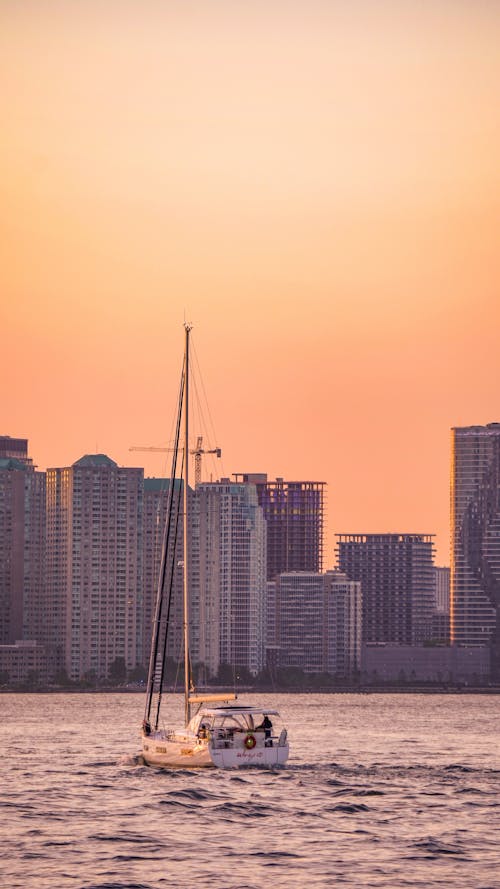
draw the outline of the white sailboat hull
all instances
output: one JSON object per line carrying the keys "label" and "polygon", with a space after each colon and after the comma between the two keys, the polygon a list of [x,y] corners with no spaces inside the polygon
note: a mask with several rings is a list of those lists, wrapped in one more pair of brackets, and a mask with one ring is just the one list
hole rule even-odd
{"label": "white sailboat hull", "polygon": [[234,769],[251,766],[268,768],[284,765],[288,759],[289,747],[287,742],[280,743],[278,739],[266,740],[262,734],[255,732],[255,746],[250,749],[245,745],[245,734],[230,741],[213,736],[208,739],[201,739],[179,733],[156,732],[148,735],[143,735],[142,744],[142,754],[145,764],[152,767],[172,769],[181,768],[200,768],[213,767],[225,769]]}
{"label": "white sailboat hull", "polygon": [[144,762],[149,766],[160,768],[189,768],[212,767],[213,764],[208,747],[208,741],[176,733],[169,734],[166,738],[164,733],[154,733],[149,735],[143,735],[142,744],[142,754]]}
{"label": "white sailboat hull", "polygon": [[210,752],[213,765],[219,768],[231,769],[252,766],[267,768],[284,765],[288,758],[289,749],[288,745],[281,747],[265,747],[248,750],[244,748],[222,749],[212,748]]}

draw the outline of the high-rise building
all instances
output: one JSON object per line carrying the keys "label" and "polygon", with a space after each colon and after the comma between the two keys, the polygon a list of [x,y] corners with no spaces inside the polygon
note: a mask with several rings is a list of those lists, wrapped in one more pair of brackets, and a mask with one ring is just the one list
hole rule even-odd
{"label": "high-rise building", "polygon": [[295,667],[309,673],[320,673],[325,671],[324,657],[325,595],[323,574],[310,572],[286,572],[278,575],[275,581],[276,589],[275,600],[276,620],[277,664],[280,668]]}
{"label": "high-rise building", "polygon": [[434,566],[434,610],[441,613],[449,613],[450,609],[450,568],[446,566]]}
{"label": "high-rise building", "polygon": [[362,622],[362,590],[360,581],[352,581],[340,571],[327,571],[325,575],[325,625],[324,629],[325,647],[325,671],[337,677],[352,678],[359,674],[361,667]]}
{"label": "high-rise building", "polygon": [[0,458],[0,644],[11,644],[17,639],[22,639],[24,584],[24,550],[26,534],[25,505],[26,466],[18,460],[11,458]]}
{"label": "high-rise building", "polygon": [[22,640],[30,640],[41,641],[43,637],[45,620],[44,606],[45,588],[46,517],[46,472],[39,472],[28,466],[26,477],[25,521],[26,534],[24,552],[24,569],[25,575],[24,584]]}
{"label": "high-rise building", "polygon": [[267,579],[271,580],[281,573],[298,571],[321,572],[323,563],[324,504],[325,496],[325,483],[314,481],[284,481],[282,477],[272,481],[267,481],[267,475],[262,473],[238,473],[235,478],[256,486],[259,505],[262,507],[267,526]]}
{"label": "high-rise building", "polygon": [[[0,457],[0,644],[12,644],[19,640],[40,640],[42,619],[42,603],[44,587],[45,503],[45,474],[35,471],[31,460],[27,455],[27,441],[4,436],[0,438],[0,453],[7,455]],[[7,456],[16,452],[18,456]]]}
{"label": "high-rise building", "polygon": [[361,641],[361,584],[336,571],[329,571],[323,574],[311,572],[293,572],[279,574],[275,581],[268,583],[270,598],[275,610],[274,624],[276,628],[274,638],[270,639],[269,651],[271,664],[281,668],[295,667],[309,673],[326,673],[343,678],[353,677],[360,669]]}
{"label": "high-rise building", "polygon": [[14,438],[10,436],[0,436],[0,459],[15,459],[27,465],[32,466],[34,461],[28,456],[28,440],[23,438]]}
{"label": "high-rise building", "polygon": [[431,638],[431,617],[434,605],[433,535],[382,533],[378,534],[337,534],[337,553],[339,569],[346,574],[349,579],[361,581],[363,608],[363,642],[389,642],[401,644],[419,644]]}
{"label": "high-rise building", "polygon": [[104,454],[85,455],[70,467],[47,469],[47,543],[46,642],[60,646],[68,674],[74,680],[90,674],[106,678],[112,663],[122,657],[128,670],[142,662],[142,535],[143,469],[122,468]]}
{"label": "high-rise building", "polygon": [[211,674],[216,674],[221,664],[228,664],[235,668],[246,668],[254,675],[262,669],[264,649],[264,618],[266,579],[266,528],[262,510],[258,503],[255,486],[223,479],[219,482],[198,484],[196,488],[193,538],[193,556],[198,562],[198,576],[192,576],[193,587],[197,587],[196,622],[199,628],[199,636],[193,652],[193,659],[203,663]]}
{"label": "high-rise building", "polygon": [[431,635],[431,639],[435,642],[443,644],[449,644],[450,640],[450,568],[446,566],[434,566],[434,603],[431,621],[432,630]]}
{"label": "high-rise building", "polygon": [[473,645],[492,644],[494,668],[500,671],[500,423],[492,423],[485,426],[458,427],[451,430],[451,642]]}

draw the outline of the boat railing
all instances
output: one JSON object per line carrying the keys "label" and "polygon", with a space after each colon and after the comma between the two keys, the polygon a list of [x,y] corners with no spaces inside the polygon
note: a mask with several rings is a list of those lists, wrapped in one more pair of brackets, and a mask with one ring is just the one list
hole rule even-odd
{"label": "boat railing", "polygon": [[174,741],[179,739],[179,730],[162,728],[155,732],[152,737],[159,740],[163,740]]}

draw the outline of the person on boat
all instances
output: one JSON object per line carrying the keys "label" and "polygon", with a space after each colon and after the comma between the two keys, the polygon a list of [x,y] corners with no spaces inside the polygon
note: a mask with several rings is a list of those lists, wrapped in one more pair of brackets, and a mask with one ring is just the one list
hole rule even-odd
{"label": "person on boat", "polygon": [[145,719],[142,726],[144,734],[146,735],[150,735],[151,733],[151,726],[149,722]]}
{"label": "person on boat", "polygon": [[272,723],[266,713],[261,724],[256,727],[256,730],[263,730],[265,733],[265,738],[266,740],[271,737]]}
{"label": "person on boat", "polygon": [[201,724],[198,731],[198,738],[201,739],[206,739],[208,736],[208,727],[205,723],[201,723]]}

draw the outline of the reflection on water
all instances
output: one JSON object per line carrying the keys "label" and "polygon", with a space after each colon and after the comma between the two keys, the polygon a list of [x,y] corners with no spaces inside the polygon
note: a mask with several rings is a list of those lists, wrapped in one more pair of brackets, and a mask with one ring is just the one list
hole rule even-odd
{"label": "reflection on water", "polygon": [[[369,886],[391,889],[402,886],[500,889],[498,838],[500,771],[500,698],[494,696],[388,695],[328,695],[246,696],[255,705],[277,704],[290,729],[291,755],[287,768],[278,771],[254,770],[236,772],[211,770],[158,772],[143,766],[138,753],[143,700],[141,695],[78,694],[74,695],[2,695],[0,803],[1,818],[0,885],[6,889],[156,889],[173,886],[183,889],[209,884],[217,889],[260,889],[264,886],[284,887]],[[172,698],[173,721],[181,722],[181,699]]]}

